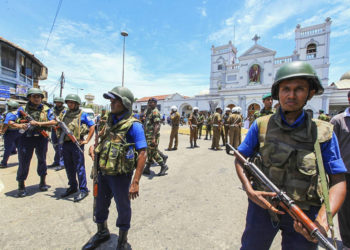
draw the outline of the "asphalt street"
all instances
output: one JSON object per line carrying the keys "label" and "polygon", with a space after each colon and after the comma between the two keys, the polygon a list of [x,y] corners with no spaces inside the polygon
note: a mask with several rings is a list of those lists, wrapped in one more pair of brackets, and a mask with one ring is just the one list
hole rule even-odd
{"label": "asphalt street", "polygon": [[[200,148],[189,149],[189,135],[179,135],[179,146],[177,151],[164,152],[169,156],[168,162],[169,170],[167,176],[159,177],[154,174],[160,171],[160,166],[151,167],[151,176],[142,176],[140,183],[140,197],[132,202],[132,219],[128,239],[131,249],[239,249],[241,236],[245,226],[245,218],[247,206],[247,198],[236,175],[233,164],[234,158],[223,151],[210,151],[211,141],[202,139],[198,141]],[[92,219],[92,193],[84,200],[79,203],[73,203],[73,196],[63,199],[59,198],[67,186],[67,178],[64,170],[57,172],[52,169],[48,169],[47,182],[50,186],[49,192],[40,192],[38,188],[39,178],[36,172],[37,161],[34,154],[31,163],[30,172],[26,184],[29,195],[24,198],[16,198],[17,186],[16,177],[17,165],[17,156],[11,156],[9,168],[0,170],[0,219],[1,223],[0,238],[0,249],[80,249],[96,231],[96,226]],[[117,216],[115,204],[112,200],[108,222],[109,229],[112,234],[111,239],[102,245],[99,249],[113,249],[117,246],[118,230],[115,225]],[[160,148],[163,152],[169,143],[170,127],[164,126],[161,130]],[[89,177],[92,162],[85,149],[85,160],[87,173]],[[50,145],[46,163],[51,164],[53,159],[53,150]],[[275,240],[271,249],[280,249],[280,234]],[[92,181],[88,177],[88,188],[92,188]]]}

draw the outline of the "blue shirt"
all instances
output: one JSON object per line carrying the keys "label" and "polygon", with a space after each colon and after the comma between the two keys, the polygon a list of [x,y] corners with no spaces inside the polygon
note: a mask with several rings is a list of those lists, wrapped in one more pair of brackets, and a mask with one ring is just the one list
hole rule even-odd
{"label": "blue shirt", "polygon": [[94,121],[88,116],[86,112],[82,112],[81,117],[81,124],[86,124],[89,128],[94,125],[95,125]]}
{"label": "blue shirt", "polygon": [[10,120],[11,121],[16,121],[18,117],[16,117],[18,116],[10,112],[8,114],[7,112],[5,119],[4,124],[8,124]]}
{"label": "blue shirt", "polygon": [[135,112],[134,117],[139,120],[140,120],[140,115],[136,113]]}
{"label": "blue shirt", "polygon": [[[323,162],[325,169],[328,174],[333,174],[344,173],[347,171],[343,161],[341,157],[337,137],[333,131],[332,139],[320,144]],[[259,142],[259,131],[258,126],[256,121],[254,121],[245,138],[238,148],[238,151],[247,157],[251,157],[254,153],[254,149],[258,146]],[[285,119],[284,115],[281,111],[281,117],[283,122],[287,125],[294,128],[302,124],[305,120],[305,115],[304,110],[302,113],[292,125],[288,124]]]}
{"label": "blue shirt", "polygon": [[[147,142],[145,137],[144,130],[141,123],[135,121],[128,131],[126,135],[126,139],[128,143],[135,143],[135,149],[138,150],[147,148]],[[113,124],[114,125],[120,121],[125,115],[122,115],[119,119],[115,116],[117,115],[112,114]]]}

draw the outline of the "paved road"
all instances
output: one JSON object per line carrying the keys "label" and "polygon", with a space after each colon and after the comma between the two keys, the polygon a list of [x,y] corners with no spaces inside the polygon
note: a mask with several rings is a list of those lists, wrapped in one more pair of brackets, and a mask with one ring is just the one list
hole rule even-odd
{"label": "paved road", "polygon": [[[168,175],[159,178],[153,174],[149,177],[142,176],[140,187],[140,197],[132,202],[133,215],[129,235],[130,248],[135,249],[239,249],[241,235],[244,228],[247,203],[247,198],[234,171],[233,158],[222,151],[212,151],[207,149],[211,146],[211,141],[199,140],[200,148],[192,149],[188,148],[190,138],[186,135],[180,135],[179,150],[166,152],[169,156],[168,163],[169,168]],[[47,182],[51,186],[48,192],[38,192],[38,186],[39,178],[36,173],[36,156],[32,158],[30,173],[26,185],[30,196],[20,199],[15,197],[17,186],[15,179],[17,169],[16,156],[11,156],[10,161],[13,165],[6,169],[0,169],[0,219],[1,223],[0,238],[1,249],[80,249],[84,244],[96,231],[96,227],[92,220],[92,195],[79,203],[72,203],[72,196],[67,199],[60,199],[59,195],[67,188],[67,180],[65,171],[48,170]],[[117,215],[114,202],[112,202],[108,223],[112,235],[111,239],[100,247],[100,249],[112,249],[116,247],[118,230],[115,225]],[[164,126],[161,131],[160,150],[166,149],[168,143],[170,131],[169,126]],[[86,172],[90,173],[92,162],[86,153]],[[278,235],[271,249],[280,249],[280,236]],[[53,155],[52,148],[49,146],[48,164],[52,163]],[[154,174],[159,172],[160,167],[152,167],[151,170]],[[93,186],[90,178],[87,186]]]}

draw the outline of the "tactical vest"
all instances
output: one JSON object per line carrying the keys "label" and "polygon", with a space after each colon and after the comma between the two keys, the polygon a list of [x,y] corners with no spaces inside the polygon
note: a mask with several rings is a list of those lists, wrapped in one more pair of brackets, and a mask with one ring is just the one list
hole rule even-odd
{"label": "tactical vest", "polygon": [[[35,121],[42,122],[48,122],[48,120],[47,115],[50,108],[47,106],[43,104],[42,105],[41,109],[38,109],[33,107],[28,103],[25,108],[25,112],[29,114]],[[41,130],[49,130],[49,127],[41,127]]]}
{"label": "tactical vest", "polygon": [[112,126],[112,118],[110,114],[107,122],[106,129],[103,136],[101,137],[101,141],[98,145],[95,150],[96,154],[99,154],[99,165],[100,169],[103,174],[112,175],[128,174],[133,172],[136,167],[137,161],[137,152],[135,149],[135,143],[128,143],[126,137],[127,133],[135,121],[136,122],[140,121],[131,116],[129,118],[121,120],[116,124]]}
{"label": "tactical vest", "polygon": [[60,108],[59,110],[56,106],[54,109],[54,114],[57,118],[58,117],[62,114],[61,113],[65,111],[65,107],[62,106],[61,110]]}
{"label": "tactical vest", "polygon": [[[83,111],[79,109],[80,110],[74,111],[68,110],[64,113],[65,114],[61,113],[60,118],[73,133],[77,140],[82,139],[83,139],[85,135],[87,135],[89,131],[89,129],[86,124],[81,124],[81,117],[83,113]],[[70,141],[71,139],[66,135],[65,134],[64,141]],[[58,137],[60,137],[62,131],[58,130]]]}
{"label": "tactical vest", "polygon": [[[152,138],[154,133],[154,124],[158,122],[160,122],[160,114],[157,108],[155,108],[152,110],[147,111],[146,115],[145,128],[145,132],[146,138]],[[160,136],[160,132],[158,132],[155,136],[155,137],[159,137]]]}
{"label": "tactical vest", "polygon": [[[326,142],[332,138],[333,128],[331,124],[317,120],[313,121],[305,112],[305,122],[296,128],[292,128],[283,123],[279,111],[275,114],[261,117],[257,119],[257,123],[259,130],[259,150],[262,160],[258,165],[267,177],[277,186],[284,191],[303,209],[308,210],[310,206],[320,206],[323,200],[320,178],[317,167],[314,145],[317,136],[320,143]],[[256,183],[258,190],[263,190],[267,191],[266,187]]]}

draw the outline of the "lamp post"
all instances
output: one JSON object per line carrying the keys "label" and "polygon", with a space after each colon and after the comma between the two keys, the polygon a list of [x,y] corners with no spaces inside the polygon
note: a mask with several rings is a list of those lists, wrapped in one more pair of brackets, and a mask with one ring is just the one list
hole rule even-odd
{"label": "lamp post", "polygon": [[125,37],[129,36],[127,35],[129,34],[125,31],[122,31],[121,34],[123,37],[123,60],[122,75],[122,87],[124,87],[124,69],[125,53]]}
{"label": "lamp post", "polygon": [[85,90],[83,88],[73,87],[70,89],[76,89],[77,93],[78,96],[79,94],[78,95],[79,90]]}

